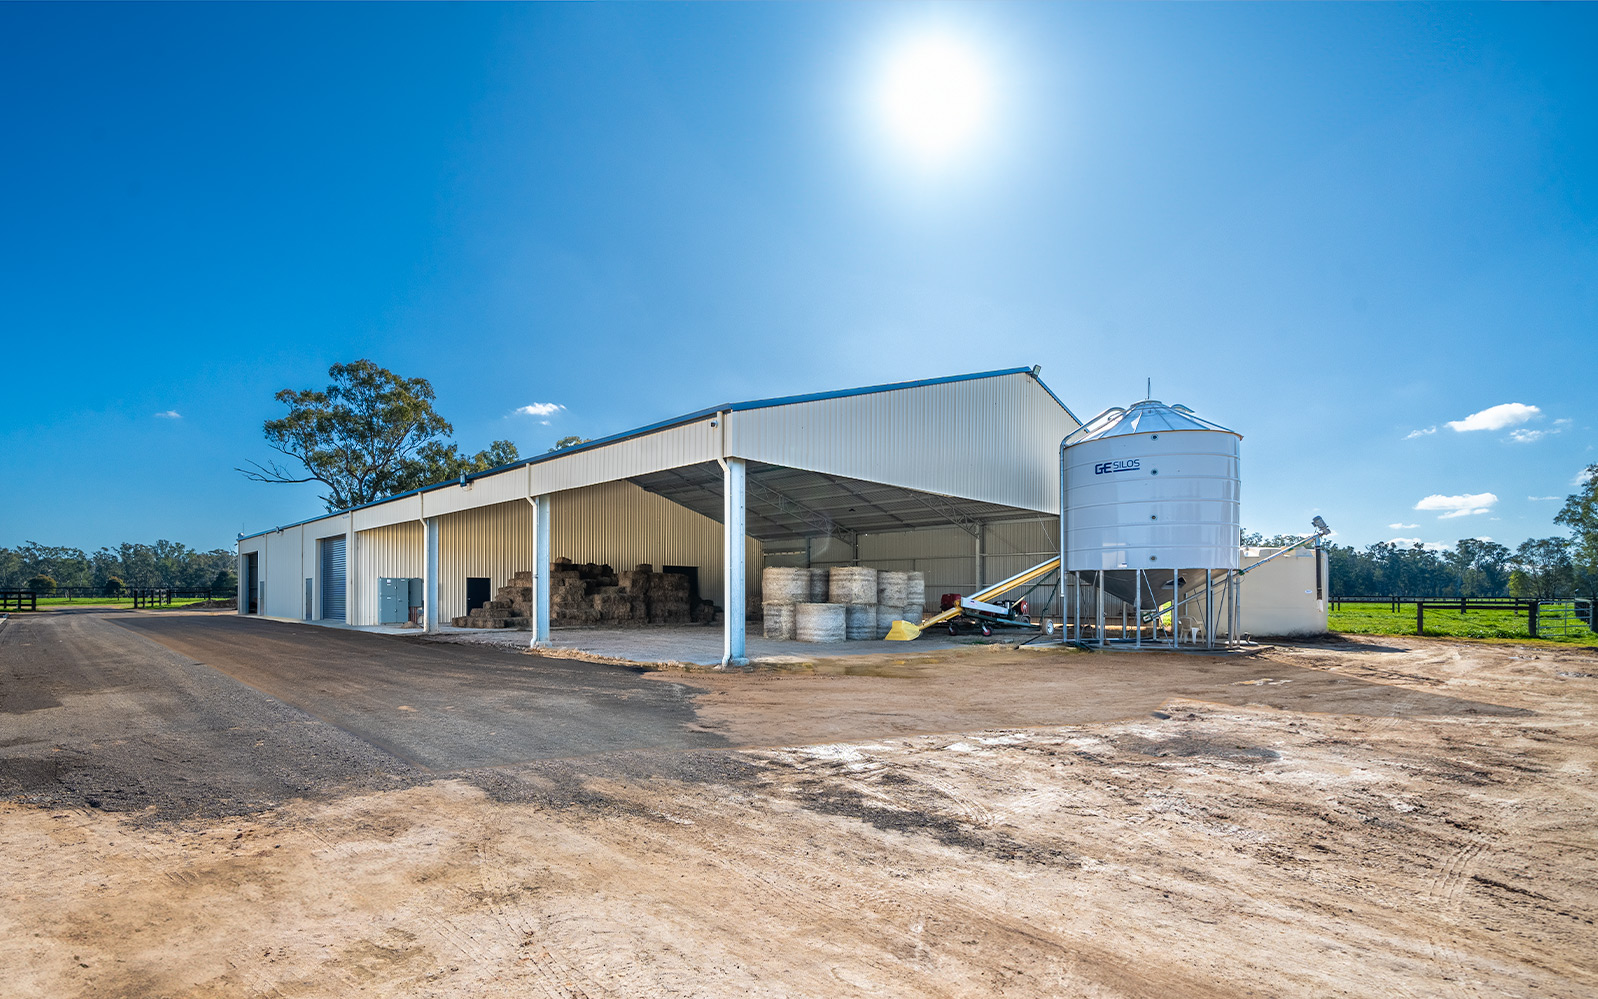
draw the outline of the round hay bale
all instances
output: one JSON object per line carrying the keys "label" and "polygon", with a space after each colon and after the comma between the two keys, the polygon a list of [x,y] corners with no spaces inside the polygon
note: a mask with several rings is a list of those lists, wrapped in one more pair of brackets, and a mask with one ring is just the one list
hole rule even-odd
{"label": "round hay bale", "polygon": [[906,603],[925,606],[925,572],[911,571],[906,573]]}
{"label": "round hay bale", "polygon": [[925,610],[923,604],[908,604],[903,609],[901,619],[919,627],[925,615]]}
{"label": "round hay bale", "polygon": [[818,603],[825,603],[829,601],[830,579],[830,569],[824,568],[810,568],[809,573],[809,602]]}
{"label": "round hay bale", "polygon": [[876,606],[871,604],[845,604],[846,612],[845,637],[850,641],[869,640],[879,637],[876,633]]}
{"label": "round hay bale", "polygon": [[871,568],[842,566],[831,568],[829,578],[829,602],[839,604],[870,605],[874,607],[877,601],[877,571]]}
{"label": "round hay bale", "polygon": [[807,603],[794,605],[795,625],[795,636],[799,641],[816,642],[843,642],[846,632],[846,618],[844,605],[828,603],[814,604]]}
{"label": "round hay bale", "polygon": [[766,603],[763,608],[764,637],[768,639],[785,640],[793,640],[796,635],[795,604],[778,604]]}
{"label": "round hay bale", "polygon": [[762,571],[762,599],[766,602],[776,604],[793,604],[807,602],[809,598],[809,570],[784,567],[769,567]]}
{"label": "round hay bale", "polygon": [[879,570],[877,574],[877,603],[901,608],[907,601],[907,593],[908,573],[899,571]]}
{"label": "round hay bale", "polygon": [[879,604],[875,609],[876,624],[874,638],[885,638],[890,630],[894,621],[901,618],[902,607],[888,604]]}

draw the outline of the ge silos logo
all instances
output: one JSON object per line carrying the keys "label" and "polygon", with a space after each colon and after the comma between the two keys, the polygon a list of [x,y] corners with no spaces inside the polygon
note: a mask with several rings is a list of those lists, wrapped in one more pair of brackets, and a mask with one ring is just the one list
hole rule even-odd
{"label": "ge silos logo", "polygon": [[1095,474],[1103,474],[1140,469],[1140,459],[1126,459],[1099,463],[1094,466]]}

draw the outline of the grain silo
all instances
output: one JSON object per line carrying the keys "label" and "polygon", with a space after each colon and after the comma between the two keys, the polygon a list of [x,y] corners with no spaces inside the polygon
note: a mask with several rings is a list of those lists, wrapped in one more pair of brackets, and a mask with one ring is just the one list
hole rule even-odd
{"label": "grain silo", "polygon": [[1143,645],[1146,629],[1152,638],[1180,646],[1184,629],[1189,641],[1213,646],[1217,605],[1215,586],[1239,566],[1239,434],[1201,418],[1185,407],[1146,399],[1129,407],[1108,409],[1065,438],[1061,446],[1062,593],[1074,638],[1103,644],[1115,623],[1106,619],[1106,595],[1114,599],[1122,619],[1115,638]]}

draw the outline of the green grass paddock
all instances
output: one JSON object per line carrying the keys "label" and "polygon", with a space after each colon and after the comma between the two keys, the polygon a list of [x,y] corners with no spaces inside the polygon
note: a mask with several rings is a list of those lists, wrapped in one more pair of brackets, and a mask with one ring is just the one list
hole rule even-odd
{"label": "green grass paddock", "polygon": [[[1526,613],[1499,609],[1468,610],[1462,616],[1456,606],[1451,610],[1433,606],[1428,602],[1424,617],[1425,636],[1489,639],[1530,639]],[[1329,612],[1329,629],[1342,633],[1380,635],[1416,635],[1416,609],[1413,603],[1402,603],[1398,612],[1393,612],[1388,603],[1370,604],[1345,604]],[[1580,645],[1598,644],[1598,635],[1573,618],[1562,635],[1553,612],[1545,606],[1541,612],[1539,638],[1546,641]]]}
{"label": "green grass paddock", "polygon": [[[39,610],[58,607],[116,607],[133,608],[135,602],[131,596],[125,597],[40,597],[37,602]],[[186,606],[204,602],[204,598],[174,598],[169,606]]]}

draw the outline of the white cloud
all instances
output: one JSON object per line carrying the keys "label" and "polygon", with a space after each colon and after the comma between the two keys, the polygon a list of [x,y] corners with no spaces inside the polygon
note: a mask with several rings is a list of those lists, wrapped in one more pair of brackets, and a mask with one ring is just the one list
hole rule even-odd
{"label": "white cloud", "polygon": [[1480,411],[1458,421],[1449,421],[1447,425],[1458,433],[1479,430],[1497,430],[1523,423],[1538,415],[1540,411],[1538,407],[1519,403],[1505,403]]}
{"label": "white cloud", "polygon": [[1419,545],[1427,550],[1436,551],[1449,551],[1455,546],[1440,542],[1426,542],[1419,538],[1401,538],[1390,538],[1390,543],[1404,547],[1409,548]]}
{"label": "white cloud", "polygon": [[1583,486],[1593,478],[1593,472],[1590,466],[1578,473],[1572,483],[1576,486]]}
{"label": "white cloud", "polygon": [[156,418],[163,419],[173,419],[171,420],[182,419],[181,414],[173,410],[158,412],[152,415]]}
{"label": "white cloud", "polygon": [[1556,496],[1528,496],[1527,499],[1532,502],[1555,501],[1562,499],[1562,497]]}
{"label": "white cloud", "polygon": [[1511,431],[1508,439],[1517,443],[1532,443],[1558,431],[1531,430],[1522,428]]}
{"label": "white cloud", "polygon": [[1412,530],[1418,528],[1419,524],[1413,524],[1393,523],[1388,525],[1389,529],[1394,530]]}
{"label": "white cloud", "polygon": [[1406,440],[1412,439],[1436,433],[1437,430],[1436,425],[1422,429],[1418,429],[1412,431],[1403,438]]}
{"label": "white cloud", "polygon": [[1416,504],[1414,509],[1425,511],[1445,511],[1439,514],[1439,519],[1447,519],[1488,512],[1498,499],[1497,495],[1490,493],[1448,496],[1436,494],[1425,497]]}
{"label": "white cloud", "polygon": [[564,405],[552,403],[535,403],[515,409],[515,414],[539,417],[547,417],[565,409]]}

